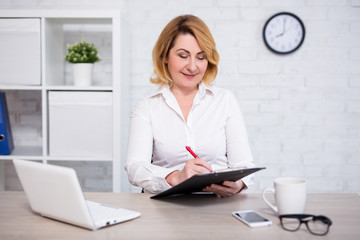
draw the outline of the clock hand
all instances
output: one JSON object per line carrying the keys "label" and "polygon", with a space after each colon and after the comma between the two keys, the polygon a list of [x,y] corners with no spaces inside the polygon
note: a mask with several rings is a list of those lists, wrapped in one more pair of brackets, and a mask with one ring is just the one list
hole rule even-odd
{"label": "clock hand", "polygon": [[279,34],[275,36],[275,38],[280,37],[284,35],[286,31],[286,18],[283,18],[283,29],[282,33]]}
{"label": "clock hand", "polygon": [[286,28],[286,18],[283,18],[283,34],[284,34],[286,30],[285,26]]}
{"label": "clock hand", "polygon": [[275,38],[283,36],[287,31],[289,29],[286,29],[286,21],[287,21],[285,17],[283,20],[283,32],[275,36]]}

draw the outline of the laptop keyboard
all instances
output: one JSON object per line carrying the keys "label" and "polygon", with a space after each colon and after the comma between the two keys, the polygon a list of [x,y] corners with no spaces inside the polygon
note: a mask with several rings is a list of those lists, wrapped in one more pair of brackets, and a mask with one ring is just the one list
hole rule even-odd
{"label": "laptop keyboard", "polygon": [[96,202],[88,201],[87,199],[87,203],[92,216],[95,223],[96,223],[107,221],[111,221],[109,224],[114,222],[115,218],[116,219],[118,220],[116,222],[123,217],[129,215],[129,211],[128,210],[115,207],[101,204]]}

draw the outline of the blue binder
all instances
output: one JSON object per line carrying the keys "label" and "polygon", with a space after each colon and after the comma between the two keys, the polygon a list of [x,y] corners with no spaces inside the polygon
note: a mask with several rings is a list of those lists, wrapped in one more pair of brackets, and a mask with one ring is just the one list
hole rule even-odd
{"label": "blue binder", "polygon": [[7,106],[5,93],[4,92],[0,92],[0,155],[6,155],[10,154],[14,147],[11,129],[8,111]]}

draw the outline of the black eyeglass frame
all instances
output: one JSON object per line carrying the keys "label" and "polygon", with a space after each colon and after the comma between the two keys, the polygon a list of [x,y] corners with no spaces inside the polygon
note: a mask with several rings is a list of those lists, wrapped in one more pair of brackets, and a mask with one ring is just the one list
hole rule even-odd
{"label": "black eyeglass frame", "polygon": [[[322,215],[314,216],[316,215],[304,214],[283,214],[285,215],[280,215],[279,217],[281,225],[284,230],[293,232],[298,231],[303,223],[305,224],[309,232],[314,235],[322,236],[326,235],[329,231],[330,226],[332,225],[332,221],[327,217]],[[314,233],[308,225],[309,220],[310,221],[316,221],[314,220],[319,220],[323,223],[327,225],[327,228],[325,232],[323,233]],[[295,229],[287,229],[283,224],[283,218],[291,218],[299,220],[299,224],[297,228]],[[307,220],[302,220],[305,218],[310,218],[311,216],[311,219]]]}

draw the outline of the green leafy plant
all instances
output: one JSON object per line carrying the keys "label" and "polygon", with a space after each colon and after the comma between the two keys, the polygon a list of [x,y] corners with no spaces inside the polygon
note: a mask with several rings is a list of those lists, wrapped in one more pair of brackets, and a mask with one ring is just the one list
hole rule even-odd
{"label": "green leafy plant", "polygon": [[73,45],[67,44],[68,54],[63,58],[67,61],[71,63],[94,63],[100,61],[101,59],[97,57],[98,49],[93,45],[95,44],[87,43],[86,41],[82,40],[82,41],[74,43]]}

